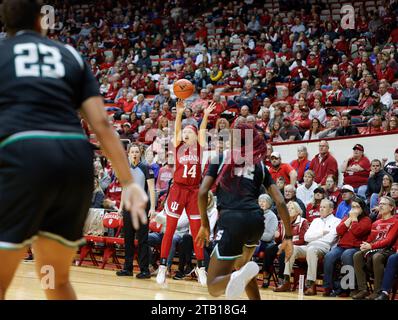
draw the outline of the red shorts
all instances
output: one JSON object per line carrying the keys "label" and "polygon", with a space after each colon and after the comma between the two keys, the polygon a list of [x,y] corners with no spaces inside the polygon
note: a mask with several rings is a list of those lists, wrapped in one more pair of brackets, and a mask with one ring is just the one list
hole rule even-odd
{"label": "red shorts", "polygon": [[166,214],[172,217],[179,218],[185,209],[187,216],[191,219],[200,219],[200,215],[198,207],[198,198],[199,186],[186,186],[179,184],[173,183],[170,188],[167,200],[165,206],[165,210]]}

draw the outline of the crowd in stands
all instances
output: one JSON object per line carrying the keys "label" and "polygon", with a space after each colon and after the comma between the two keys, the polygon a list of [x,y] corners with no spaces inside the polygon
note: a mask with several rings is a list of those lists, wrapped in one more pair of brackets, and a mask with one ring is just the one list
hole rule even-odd
{"label": "crowd in stands", "polygon": [[[398,224],[398,149],[380,159],[368,159],[361,143],[353,145],[353,153],[340,169],[326,140],[330,138],[398,132],[398,1],[382,1],[371,11],[362,0],[356,8],[355,29],[342,29],[339,19],[334,19],[328,1],[206,1],[134,1],[120,0],[80,1],[52,1],[56,10],[55,28],[48,33],[51,38],[72,45],[83,55],[100,84],[100,91],[107,103],[110,120],[115,126],[123,142],[138,144],[143,152],[142,158],[154,172],[155,188],[158,203],[156,211],[160,212],[173,173],[172,152],[166,148],[170,142],[176,115],[175,100],[172,87],[174,81],[184,78],[195,84],[196,92],[187,102],[183,124],[199,127],[205,107],[213,100],[217,106],[209,118],[211,150],[221,152],[228,147],[229,130],[237,123],[245,122],[263,135],[268,144],[267,167],[287,201],[294,234],[294,256],[285,264],[283,256],[278,257],[278,292],[291,290],[290,278],[296,259],[308,262],[306,295],[316,294],[316,281],[319,275],[319,260],[323,261],[324,296],[349,294],[334,281],[335,264],[352,266],[355,270],[357,290],[350,292],[355,299],[386,299],[391,292],[397,272]],[[263,264],[264,288],[268,287],[279,245],[285,234],[271,199],[265,194],[258,199],[268,224],[257,252],[265,251]],[[99,157],[95,162],[96,181],[92,207],[119,210],[121,189],[110,164]],[[175,279],[182,279],[191,272],[192,238],[182,219],[173,248],[178,247],[180,264]],[[272,144],[300,140],[319,140],[319,153],[309,160],[305,146],[298,146],[296,159],[283,159],[283,155],[273,151]],[[162,227],[151,231],[150,244],[154,247],[161,241]],[[372,295],[366,285],[370,275],[375,283]],[[92,142],[96,141],[87,124],[82,123]],[[209,215],[217,216],[214,203],[209,209]],[[338,184],[339,173],[343,173],[343,182]],[[167,265],[172,265],[173,249]],[[156,265],[156,259],[151,258],[151,264]],[[155,218],[163,225],[161,217]]]}

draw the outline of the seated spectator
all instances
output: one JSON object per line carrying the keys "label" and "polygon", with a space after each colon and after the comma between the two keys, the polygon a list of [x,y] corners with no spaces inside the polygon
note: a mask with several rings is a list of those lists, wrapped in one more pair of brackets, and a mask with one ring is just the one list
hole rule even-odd
{"label": "seated spectator", "polygon": [[223,91],[226,92],[236,91],[243,88],[244,82],[243,78],[240,77],[237,71],[238,70],[232,69],[231,72],[230,76],[226,77],[224,83],[225,87]]}
{"label": "seated spectator", "polygon": [[302,216],[305,218],[306,211],[306,207],[302,201],[296,196],[296,188],[292,185],[287,184],[284,187],[283,193],[285,201],[287,204],[289,201],[293,201],[298,203],[300,207],[302,212]]}
{"label": "seated spectator", "polygon": [[326,124],[327,117],[325,109],[322,106],[322,104],[321,100],[317,99],[314,99],[314,109],[311,110],[309,114],[309,119],[312,120],[315,118],[319,120],[322,125],[323,126],[327,125]]}
{"label": "seated spectator", "polygon": [[337,130],[340,126],[340,120],[338,116],[333,116],[330,121],[327,122],[327,126],[326,127],[323,131],[319,132],[319,139],[332,138],[333,138],[336,136]]}
{"label": "seated spectator", "polygon": [[376,114],[377,115],[374,115],[372,119],[369,121],[367,130],[364,132],[367,134],[377,133],[381,133],[385,132],[383,125],[382,117],[380,115]]}
{"label": "seated spectator", "polygon": [[299,184],[303,183],[304,174],[309,168],[310,162],[308,159],[308,152],[306,147],[304,146],[299,146],[297,149],[297,159],[292,161],[290,164],[297,172],[297,180]]}
{"label": "seated spectator", "polygon": [[369,87],[365,87],[360,93],[358,100],[358,108],[363,111],[374,104],[374,98],[375,98],[374,94]]}
{"label": "seated spectator", "polygon": [[321,201],[320,217],[314,220],[305,234],[304,240],[308,243],[307,244],[298,246],[294,245],[293,253],[288,262],[286,263],[284,273],[285,276],[284,283],[276,288],[274,292],[283,292],[290,291],[291,289],[290,279],[294,263],[297,258],[306,258],[308,267],[307,274],[307,287],[304,294],[307,295],[316,295],[317,292],[315,282],[317,278],[317,271],[318,259],[330,251],[330,249],[337,241],[336,227],[340,223],[340,219],[337,218],[332,214],[333,210],[333,203],[330,201],[325,199]]}
{"label": "seated spectator", "polygon": [[278,121],[273,121],[275,122],[271,122],[272,125],[270,129],[270,141],[273,142],[282,142],[284,141],[280,135],[280,132],[282,127],[280,122]]}
{"label": "seated spectator", "polygon": [[390,83],[394,82],[394,73],[393,69],[388,66],[387,65],[386,61],[383,60],[382,59],[378,65],[376,65],[376,74],[377,80],[381,81],[379,80],[385,79]]}
{"label": "seated spectator", "polygon": [[284,177],[287,184],[291,184],[293,187],[296,183],[297,179],[297,172],[287,163],[282,163],[281,157],[280,153],[275,151],[271,155],[270,160],[271,158],[271,163],[272,165],[269,171],[274,181],[276,181],[278,177],[282,176]]}
{"label": "seated spectator", "polygon": [[343,289],[339,286],[335,286],[333,276],[336,262],[341,259],[341,266],[348,265],[354,267],[353,255],[359,251],[360,246],[367,238],[370,232],[372,223],[369,217],[367,216],[368,212],[366,204],[361,198],[355,197],[352,201],[351,209],[349,212],[348,216],[344,217],[336,229],[337,234],[339,238],[337,245],[332,250],[326,254],[324,261],[324,275],[323,284],[324,290],[323,297],[342,295]]}
{"label": "seated spectator", "polygon": [[342,92],[340,82],[337,80],[336,80],[332,82],[332,89],[326,93],[326,100],[325,104],[328,105],[337,106],[341,104]]}
{"label": "seated spectator", "polygon": [[252,109],[252,104],[254,97],[255,99],[256,92],[253,88],[252,83],[249,79],[245,84],[243,89],[239,96],[237,96],[232,100],[234,101],[229,100],[227,105],[233,105],[234,103],[239,107],[241,107],[245,105],[249,106],[250,109]]}
{"label": "seated spectator", "polygon": [[[299,246],[303,245],[306,243],[304,239],[305,234],[309,227],[308,221],[303,217],[303,212],[300,205],[294,201],[288,201],[287,206],[289,213],[291,225],[293,239],[292,240],[294,245]],[[285,266],[285,255],[283,251],[279,256],[278,262],[279,264],[278,278],[282,280],[278,282],[283,283],[284,274]],[[275,235],[275,237],[278,243],[282,242],[285,237],[285,229],[283,223],[279,223],[278,230]]]}
{"label": "seated spectator", "polygon": [[393,249],[394,254],[390,255],[387,261],[384,273],[379,295],[373,300],[389,300],[389,294],[392,292],[393,286],[396,280],[396,277],[398,273],[398,237],[397,239],[392,249]]}
{"label": "seated spectator", "polygon": [[119,131],[118,131],[120,140],[121,139],[128,139],[131,143],[134,139],[134,137],[132,131],[131,132],[131,127],[130,123],[127,122],[122,125],[122,129]]}
{"label": "seated spectator", "polygon": [[342,219],[346,216],[347,216],[349,212],[351,209],[351,205],[352,201],[355,196],[354,188],[349,185],[345,185],[341,188],[341,192],[342,200],[338,206],[335,215],[337,218]]}
{"label": "seated spectator", "polygon": [[341,117],[341,126],[337,129],[335,137],[345,136],[358,135],[359,133],[357,127],[352,126],[351,123],[351,116],[348,114],[343,114]]}
{"label": "seated spectator", "polygon": [[258,202],[260,206],[264,213],[264,221],[265,229],[260,241],[260,243],[257,247],[253,255],[256,256],[262,251],[264,252],[264,257],[262,270],[263,274],[263,288],[267,288],[269,284],[270,278],[272,274],[272,266],[278,250],[278,248],[274,240],[276,231],[278,230],[278,220],[274,212],[269,209],[273,206],[273,201],[271,197],[267,194],[263,194],[259,196]]}
{"label": "seated spectator", "polygon": [[145,98],[143,94],[139,94],[137,97],[137,104],[133,107],[132,112],[136,113],[137,117],[141,118],[141,115],[144,113],[149,114],[151,110],[151,108],[149,104],[145,101]]}
{"label": "seated spectator", "polygon": [[94,189],[91,203],[90,208],[103,208],[103,202],[105,198],[105,195],[100,185],[99,179],[95,177],[94,182]]}
{"label": "seated spectator", "polygon": [[194,117],[193,116],[193,111],[191,108],[187,107],[186,109],[185,107],[184,113],[185,119],[182,120],[182,128],[183,128],[188,125],[191,125],[197,128],[198,128],[198,123]]}
{"label": "seated spectator", "polygon": [[154,139],[156,138],[157,130],[156,131],[153,127],[153,123],[151,119],[148,118],[144,120],[144,126],[143,130],[139,133],[138,141],[141,143],[144,143],[145,145],[149,145],[153,143]]}
{"label": "seated spectator", "polygon": [[296,62],[296,66],[295,67],[291,69],[290,76],[293,82],[297,85],[301,84],[302,81],[309,80],[309,79],[311,76],[311,74],[307,67],[302,64],[303,60],[299,59],[296,59],[295,62]]}
{"label": "seated spectator", "polygon": [[304,135],[303,140],[316,140],[320,139],[320,136],[319,136],[323,129],[323,127],[319,119],[315,118],[314,117],[311,121],[311,125],[310,129],[306,131]]}
{"label": "seated spectator", "polygon": [[354,87],[354,83],[353,79],[347,77],[346,82],[346,88],[344,88],[342,92],[341,103],[342,105],[353,106],[357,106],[358,104],[359,95],[359,91],[358,89]]}
{"label": "seated spectator", "polygon": [[397,132],[398,130],[398,116],[394,115],[391,115],[389,119],[387,119],[387,123],[386,130],[388,132]]}
{"label": "seated spectator", "polygon": [[[388,174],[384,174],[380,191],[375,199],[375,202],[378,203],[379,199],[384,196],[390,196],[390,193],[393,182],[393,178]],[[370,217],[373,221],[379,218],[379,208],[377,204],[375,207],[370,207],[371,211]]]}
{"label": "seated spectator", "polygon": [[155,189],[158,196],[159,197],[166,193],[169,187],[170,180],[172,179],[174,171],[174,163],[173,154],[170,150],[167,154],[166,163],[166,165],[163,165],[159,170],[158,176],[156,182]]}
{"label": "seated spectator", "polygon": [[382,83],[379,86],[380,101],[385,107],[388,111],[390,111],[393,105],[393,100],[391,95],[388,91],[388,88],[386,84]]}
{"label": "seated spectator", "polygon": [[368,180],[366,193],[366,197],[368,200],[371,209],[375,207],[377,204],[378,198],[378,194],[381,190],[383,177],[387,174],[386,173],[382,168],[381,161],[377,159],[375,159],[371,161],[371,169]]}
{"label": "seated spectator", "polygon": [[[380,294],[384,271],[384,266],[387,261],[388,257],[394,253],[391,248],[397,238],[398,232],[398,219],[394,218],[395,206],[395,201],[389,197],[382,197],[379,203],[381,218],[372,224],[371,231],[366,241],[362,242],[360,246],[360,251],[354,254],[354,265],[356,278],[358,286],[358,293],[353,295],[353,299],[360,300],[364,299],[373,300]],[[370,294],[367,288],[367,273],[369,273],[373,270],[374,278],[373,284],[374,286],[373,294]]]}
{"label": "seated spectator", "polygon": [[313,196],[311,200],[307,205],[306,210],[306,218],[309,224],[311,224],[313,220],[319,217],[320,215],[320,205],[322,200],[325,199],[325,191],[322,187],[318,187],[313,191]]}
{"label": "seated spectator", "polygon": [[309,113],[310,111],[308,107],[307,106],[303,106],[301,107],[300,108],[301,114],[300,119],[295,121],[294,123],[297,127],[299,131],[300,135],[304,135],[306,131],[310,129],[312,123],[310,119],[309,118]]}
{"label": "seated spectator", "polygon": [[340,190],[337,186],[337,179],[338,178],[333,175],[328,175],[326,181],[325,188],[325,198],[333,202],[335,211],[336,211],[338,206],[342,200],[342,198]]}
{"label": "seated spectator", "polygon": [[193,103],[191,105],[192,110],[194,114],[197,113],[201,113],[208,105],[208,101],[209,99],[208,94],[208,90],[204,88],[200,90],[199,99],[195,99]]}
{"label": "seated spectator", "polygon": [[353,148],[353,155],[342,163],[342,172],[344,176],[344,183],[352,186],[356,194],[365,199],[366,195],[367,182],[369,177],[370,169],[370,162],[368,158],[364,154],[364,147],[360,144],[356,144]]}
{"label": "seated spectator", "polygon": [[299,131],[297,127],[293,125],[290,119],[291,118],[285,117],[283,119],[283,126],[281,130],[280,131],[280,135],[284,142],[285,141],[293,141],[302,140],[302,138]]}
{"label": "seated spectator", "polygon": [[232,70],[236,70],[239,76],[243,79],[245,79],[247,76],[249,69],[245,64],[245,61],[243,59],[239,59],[238,64],[239,65]]}
{"label": "seated spectator", "polygon": [[216,85],[222,78],[223,74],[222,70],[220,70],[218,65],[216,64],[214,64],[211,69],[210,76],[211,83]]}
{"label": "seated spectator", "polygon": [[296,194],[297,196],[304,204],[306,207],[312,200],[314,195],[314,191],[318,186],[314,181],[315,175],[313,171],[311,170],[307,170],[304,174],[304,182],[302,185],[298,186]]}
{"label": "seated spectator", "polygon": [[325,184],[326,178],[329,175],[333,175],[337,177],[338,175],[338,167],[336,159],[330,154],[329,149],[329,145],[327,141],[321,141],[319,144],[319,152],[311,161],[309,169],[315,172],[315,182],[322,186]]}
{"label": "seated spectator", "polygon": [[383,119],[386,115],[388,110],[387,109],[380,101],[380,95],[374,92],[373,97],[373,103],[369,105],[362,111],[361,116],[361,121],[365,123],[370,121],[375,115],[379,115],[383,117]]}
{"label": "seated spectator", "polygon": [[398,183],[398,148],[396,148],[394,154],[395,161],[388,162],[386,165],[387,159],[388,158],[384,158],[382,159],[385,172],[392,176],[395,183]]}

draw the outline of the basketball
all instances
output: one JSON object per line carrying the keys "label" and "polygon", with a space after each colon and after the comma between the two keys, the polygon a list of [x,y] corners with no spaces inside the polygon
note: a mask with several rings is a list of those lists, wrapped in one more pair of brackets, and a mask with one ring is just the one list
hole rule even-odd
{"label": "basketball", "polygon": [[174,82],[173,87],[174,93],[178,98],[182,99],[186,99],[190,97],[194,92],[195,88],[193,84],[188,80],[184,79],[177,80],[179,81]]}

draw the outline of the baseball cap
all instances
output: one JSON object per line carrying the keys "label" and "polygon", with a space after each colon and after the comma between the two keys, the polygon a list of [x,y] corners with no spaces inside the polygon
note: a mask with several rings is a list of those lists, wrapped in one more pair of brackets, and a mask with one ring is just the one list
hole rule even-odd
{"label": "baseball cap", "polygon": [[344,185],[341,189],[342,192],[347,191],[354,193],[355,193],[353,187],[350,185]]}
{"label": "baseball cap", "polygon": [[271,157],[279,158],[280,160],[281,156],[280,153],[275,151],[273,152],[272,153],[270,157],[273,158]]}
{"label": "baseball cap", "polygon": [[131,124],[127,122],[123,124],[123,126],[127,126],[127,127],[131,128]]}
{"label": "baseball cap", "polygon": [[364,150],[364,149],[363,145],[359,144],[356,144],[353,148],[353,150],[358,150],[363,152]]}
{"label": "baseball cap", "polygon": [[323,193],[324,195],[325,191],[322,187],[319,187],[319,186],[315,189],[314,190],[314,194],[317,193]]}

